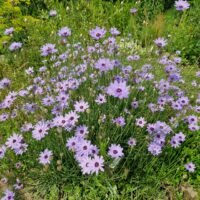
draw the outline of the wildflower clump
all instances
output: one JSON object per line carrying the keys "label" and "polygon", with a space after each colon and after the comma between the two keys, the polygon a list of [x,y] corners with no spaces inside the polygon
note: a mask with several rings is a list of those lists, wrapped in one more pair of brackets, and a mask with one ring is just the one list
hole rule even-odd
{"label": "wildflower clump", "polygon": [[[18,171],[22,179],[26,181],[27,176],[33,178],[32,171],[36,170],[38,174],[54,172],[54,175],[60,173],[55,170],[58,163],[65,163],[60,169],[81,179],[87,176],[94,176],[108,174],[120,174],[125,167],[131,171],[134,163],[141,165],[142,159],[147,158],[147,163],[153,159],[160,160],[167,165],[162,157],[168,156],[168,152],[178,152],[188,139],[199,130],[198,116],[199,112],[200,95],[195,92],[195,98],[191,99],[183,76],[180,67],[181,59],[172,54],[165,54],[164,49],[159,55],[155,53],[154,57],[148,63],[137,51],[134,55],[126,49],[122,49],[118,43],[118,36],[120,32],[114,26],[109,32],[104,28],[96,27],[88,32],[90,40],[86,46],[80,42],[74,44],[67,40],[64,45],[48,43],[38,49],[38,54],[43,60],[40,67],[36,69],[29,67],[24,71],[27,81],[22,88],[16,91],[12,90],[12,81],[4,77],[0,82],[0,89],[5,94],[0,103],[0,125],[7,130],[5,137],[1,142],[0,153],[0,160],[8,165],[16,165],[18,169],[23,168],[22,172]],[[65,39],[73,36],[70,28],[64,27],[59,29],[57,36],[58,44],[61,37]],[[163,38],[154,39],[155,50],[165,47],[168,42]],[[190,172],[195,172],[196,165],[192,163],[185,164],[186,160],[176,161]],[[7,189],[3,198],[14,198],[15,194]],[[19,49],[21,45],[11,44],[12,49]],[[17,179],[18,186],[14,184],[17,189],[21,180]],[[10,130],[5,128],[10,125]]]}

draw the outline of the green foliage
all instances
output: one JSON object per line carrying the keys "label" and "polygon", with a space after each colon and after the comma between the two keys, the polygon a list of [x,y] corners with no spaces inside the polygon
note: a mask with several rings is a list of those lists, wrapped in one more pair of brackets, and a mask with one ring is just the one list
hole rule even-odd
{"label": "green foliage", "polygon": [[[2,2],[0,9],[0,52],[3,53],[8,52],[4,49],[6,49],[9,41],[14,40],[21,41],[25,41],[25,40],[27,36],[26,32],[29,27],[35,26],[33,25],[39,21],[39,20],[28,15],[23,15],[19,6],[23,3],[27,6],[30,4],[30,0],[17,0],[13,1],[9,0],[5,0],[7,1]],[[11,28],[9,27],[14,27],[15,29],[15,34],[11,36],[5,36],[3,31],[7,28]]]}

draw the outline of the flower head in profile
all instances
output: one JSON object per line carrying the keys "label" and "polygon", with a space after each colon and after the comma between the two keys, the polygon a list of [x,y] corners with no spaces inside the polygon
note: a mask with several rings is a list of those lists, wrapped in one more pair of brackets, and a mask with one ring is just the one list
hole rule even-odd
{"label": "flower head in profile", "polygon": [[67,37],[71,35],[71,31],[68,27],[64,27],[62,28],[58,31],[58,35],[62,37]]}
{"label": "flower head in profile", "polygon": [[155,40],[154,41],[154,42],[157,46],[161,48],[167,45],[167,40],[163,38],[160,37]]}
{"label": "flower head in profile", "polygon": [[175,4],[176,10],[181,11],[183,11],[189,9],[190,5],[186,0],[177,0],[179,1],[175,1]]}
{"label": "flower head in profile", "polygon": [[53,154],[52,151],[51,151],[47,149],[44,150],[44,151],[40,153],[39,158],[39,163],[43,165],[50,164],[51,158]]}
{"label": "flower head in profile", "polygon": [[9,48],[10,51],[14,51],[20,49],[22,47],[22,43],[20,42],[13,42],[9,47]]}
{"label": "flower head in profile", "polygon": [[129,86],[127,86],[125,81],[115,81],[111,83],[110,84],[107,88],[107,91],[106,91],[108,95],[119,98],[119,99],[128,98],[129,92]]}
{"label": "flower head in profile", "polygon": [[14,28],[13,27],[9,27],[11,28],[5,29],[4,34],[5,35],[10,35],[14,32]]}
{"label": "flower head in profile", "polygon": [[43,45],[41,48],[41,55],[43,56],[47,56],[53,54],[57,52],[57,49],[55,48],[55,44],[51,44],[50,43]]}
{"label": "flower head in profile", "polygon": [[1,160],[4,156],[6,152],[6,146],[4,145],[0,147],[0,158]]}
{"label": "flower head in profile", "polygon": [[135,8],[131,8],[130,11],[131,14],[135,14],[138,10]]}
{"label": "flower head in profile", "polygon": [[103,28],[101,28],[97,26],[96,28],[89,31],[89,32],[90,35],[93,39],[98,40],[104,37],[106,33],[106,30]]}
{"label": "flower head in profile", "polygon": [[120,34],[120,31],[116,28],[114,27],[110,29],[110,33],[114,36],[116,36]]}

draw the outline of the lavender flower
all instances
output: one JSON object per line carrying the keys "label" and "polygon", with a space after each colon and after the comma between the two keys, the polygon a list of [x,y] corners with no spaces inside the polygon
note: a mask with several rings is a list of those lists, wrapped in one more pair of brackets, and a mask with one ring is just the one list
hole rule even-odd
{"label": "lavender flower", "polygon": [[32,137],[37,140],[40,140],[45,137],[48,133],[49,128],[46,122],[42,121],[39,121],[34,127],[33,131],[32,132]]}
{"label": "lavender flower", "polygon": [[79,101],[76,101],[74,105],[75,111],[78,112],[83,112],[89,108],[89,104],[83,100]]}
{"label": "lavender flower", "polygon": [[194,163],[190,162],[190,163],[185,164],[185,167],[187,171],[191,172],[195,172],[195,169],[196,167]]}
{"label": "lavender flower", "polygon": [[148,151],[153,155],[155,156],[159,155],[162,151],[161,146],[155,143],[150,143],[148,147]]}
{"label": "lavender flower", "polygon": [[190,5],[186,0],[177,0],[179,1],[175,1],[175,4],[176,10],[181,11],[183,11],[189,9]]}
{"label": "lavender flower", "polygon": [[89,166],[91,170],[91,172],[96,174],[97,175],[100,171],[104,171],[104,167],[103,169],[104,165],[104,160],[102,156],[94,155],[94,157],[89,164]]}
{"label": "lavender flower", "polygon": [[0,159],[4,158],[6,151],[6,146],[4,145],[0,147]]}
{"label": "lavender flower", "polygon": [[100,70],[101,72],[105,72],[111,70],[113,70],[114,64],[114,62],[107,58],[100,58],[95,64],[95,68]]}
{"label": "lavender flower", "polygon": [[103,28],[101,28],[97,26],[96,28],[89,31],[89,32],[90,35],[93,39],[98,40],[104,37],[106,33],[106,30]]}
{"label": "lavender flower", "polygon": [[44,151],[40,153],[39,158],[39,163],[43,165],[51,164],[50,163],[51,159],[53,154],[52,151],[51,151],[47,149],[44,150]]}
{"label": "lavender flower", "polygon": [[142,117],[138,118],[136,120],[136,125],[140,127],[144,127],[146,123],[145,119]]}
{"label": "lavender flower", "polygon": [[9,48],[10,51],[14,51],[20,49],[22,47],[22,43],[20,42],[13,42],[9,47]]}
{"label": "lavender flower", "polygon": [[10,35],[14,32],[14,28],[12,27],[9,28],[4,31],[4,35]]}
{"label": "lavender flower", "polygon": [[119,158],[124,156],[123,149],[120,145],[112,144],[109,148],[108,155],[112,157],[113,158]]}
{"label": "lavender flower", "polygon": [[160,37],[155,40],[154,41],[154,42],[157,46],[162,48],[163,47],[167,45],[167,41],[163,38]]}
{"label": "lavender flower", "polygon": [[4,192],[4,196],[0,199],[3,200],[14,200],[15,198],[15,193],[12,191],[8,189]]}
{"label": "lavender flower", "polygon": [[128,142],[127,142],[130,147],[132,147],[136,146],[136,139],[132,138],[129,138]]}
{"label": "lavender flower", "polygon": [[135,14],[138,10],[135,8],[131,8],[130,11],[131,14]]}
{"label": "lavender flower", "polygon": [[51,43],[47,44],[46,44],[42,46],[40,50],[41,50],[41,55],[43,56],[47,56],[53,54],[57,52],[57,49],[55,48],[55,44],[49,44]]}
{"label": "lavender flower", "polygon": [[126,82],[120,81],[121,82],[115,81],[113,82],[115,83],[109,83],[111,84],[107,87],[107,91],[106,91],[108,95],[119,98],[119,99],[128,98],[129,92],[129,86],[126,85]]}
{"label": "lavender flower", "polygon": [[120,117],[113,119],[113,123],[117,124],[116,125],[121,127],[125,126],[126,123],[124,118],[123,117]]}
{"label": "lavender flower", "polygon": [[101,94],[99,94],[96,99],[95,102],[100,105],[101,104],[102,104],[106,103],[106,99],[105,95]]}
{"label": "lavender flower", "polygon": [[68,27],[64,27],[60,29],[58,33],[59,36],[63,37],[67,37],[71,35],[71,31]]}
{"label": "lavender flower", "polygon": [[110,33],[114,36],[116,36],[120,34],[120,32],[121,31],[117,30],[118,29],[114,27],[110,29]]}

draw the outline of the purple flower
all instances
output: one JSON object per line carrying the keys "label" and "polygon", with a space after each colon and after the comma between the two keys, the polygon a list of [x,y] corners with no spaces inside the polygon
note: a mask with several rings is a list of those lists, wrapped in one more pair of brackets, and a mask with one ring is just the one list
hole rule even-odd
{"label": "purple flower", "polygon": [[130,147],[132,147],[136,146],[136,139],[132,138],[129,138],[128,142],[127,142]]}
{"label": "purple flower", "polygon": [[110,33],[114,36],[116,36],[120,34],[120,32],[121,31],[117,30],[118,29],[114,27],[110,29]]}
{"label": "purple flower", "polygon": [[59,36],[63,37],[67,37],[71,35],[71,31],[68,27],[64,27],[60,29],[58,33]]}
{"label": "purple flower", "polygon": [[78,144],[84,140],[83,137],[73,136],[75,137],[72,137],[67,140],[66,147],[70,150],[75,151],[77,148]]}
{"label": "purple flower", "polygon": [[89,31],[89,32],[90,35],[93,39],[98,40],[104,37],[106,33],[106,30],[103,28],[101,28],[97,26],[96,28]]}
{"label": "purple flower", "polygon": [[5,78],[4,77],[1,81],[0,79],[0,89],[3,89],[9,86],[11,81],[9,79]]}
{"label": "purple flower", "polygon": [[131,8],[130,11],[131,14],[135,14],[138,10],[135,8]]}
{"label": "purple flower", "polygon": [[106,99],[105,95],[101,94],[99,94],[96,99],[95,102],[100,105],[101,104],[106,103]]}
{"label": "purple flower", "polygon": [[191,124],[187,127],[192,131],[196,131],[200,130],[200,127],[196,124]]}
{"label": "purple flower", "polygon": [[83,137],[83,138],[87,136],[89,132],[88,129],[88,127],[84,125],[81,125],[77,127],[75,131],[75,135],[78,137]]}
{"label": "purple flower", "polygon": [[11,51],[14,51],[21,48],[22,47],[22,43],[20,42],[13,42],[9,47],[10,52]]}
{"label": "purple flower", "polygon": [[174,2],[176,3],[175,4],[176,10],[181,11],[185,11],[183,10],[189,9],[190,5],[186,0],[179,0]]}
{"label": "purple flower", "polygon": [[91,170],[91,173],[95,173],[97,175],[100,171],[104,171],[104,160],[102,156],[94,155],[93,159],[91,161],[88,165]]}
{"label": "purple flower", "polygon": [[136,125],[140,127],[144,127],[146,123],[145,119],[142,117],[138,118],[136,120]]}
{"label": "purple flower", "polygon": [[80,141],[76,147],[76,153],[77,155],[82,157],[83,156],[87,156],[92,155],[92,146],[90,141],[86,140],[80,140]]}
{"label": "purple flower", "polygon": [[92,158],[85,156],[87,157],[84,157],[80,158],[79,163],[80,168],[81,166],[81,170],[83,174],[91,174],[92,170],[91,168]]}
{"label": "purple flower", "polygon": [[16,181],[16,185],[15,183],[14,186],[15,190],[21,190],[23,187],[23,185],[17,177]]}
{"label": "purple flower", "polygon": [[166,40],[163,38],[160,37],[155,40],[154,41],[155,44],[159,47],[163,47],[167,45],[167,40]]}
{"label": "purple flower", "polygon": [[43,45],[41,48],[41,55],[43,56],[47,56],[53,54],[57,52],[57,49],[55,48],[55,44],[51,44],[50,43]]}
{"label": "purple flower", "polygon": [[153,155],[155,156],[159,155],[162,151],[162,150],[161,146],[157,144],[154,142],[152,143],[150,143],[148,147],[148,151]]}
{"label": "purple flower", "polygon": [[125,126],[126,123],[124,118],[123,117],[120,117],[113,119],[113,123],[117,124],[116,125],[121,127]]}
{"label": "purple flower", "polygon": [[95,68],[100,70],[101,72],[105,72],[113,69],[114,67],[114,62],[107,58],[100,58],[95,64]]}
{"label": "purple flower", "polygon": [[113,158],[119,158],[124,156],[123,149],[120,145],[112,144],[111,145],[109,148],[108,155],[112,157]]}
{"label": "purple flower", "polygon": [[39,163],[43,165],[50,164],[51,159],[53,154],[52,151],[51,151],[47,149],[44,150],[44,151],[40,153],[39,158]]}
{"label": "purple flower", "polygon": [[32,137],[37,140],[40,140],[45,137],[48,133],[49,128],[46,122],[42,121],[39,121],[34,127],[33,131],[32,132]]}
{"label": "purple flower", "polygon": [[4,196],[0,199],[3,200],[14,200],[15,198],[15,193],[8,189],[4,192]]}
{"label": "purple flower", "polygon": [[137,107],[138,109],[139,104],[138,106],[138,101],[133,101],[131,104],[132,108],[136,109]]}
{"label": "purple flower", "polygon": [[78,112],[83,112],[89,108],[89,104],[83,100],[79,100],[81,101],[76,101],[74,105],[75,111]]}
{"label": "purple flower", "polygon": [[0,147],[0,159],[4,158],[6,151],[6,146],[4,145]]}
{"label": "purple flower", "polygon": [[170,142],[171,146],[175,148],[179,147],[181,144],[181,143],[185,141],[185,135],[181,132],[172,137],[171,141]]}
{"label": "purple flower", "polygon": [[13,150],[15,150],[13,151],[17,154],[15,155],[20,155],[27,151],[27,149],[28,145],[25,142],[22,135],[19,135],[14,133],[14,134],[7,139],[6,143],[7,147],[8,147]]}
{"label": "purple flower", "polygon": [[51,96],[46,96],[46,97],[42,99],[42,104],[45,106],[52,106],[50,105],[54,104],[55,101],[53,97]]}
{"label": "purple flower", "polygon": [[5,35],[10,35],[14,32],[14,28],[13,27],[9,27],[11,28],[5,29],[4,34]]}
{"label": "purple flower", "polygon": [[195,172],[195,169],[196,167],[194,163],[190,162],[190,163],[185,164],[185,169],[190,172]]}
{"label": "purple flower", "polygon": [[187,117],[187,122],[190,124],[197,124],[198,122],[198,118],[196,116],[192,115],[191,115]]}
{"label": "purple flower", "polygon": [[119,99],[128,98],[129,92],[129,86],[126,85],[126,82],[122,81],[118,82],[119,81],[114,81],[114,84],[113,82],[111,83],[110,84],[107,88],[107,91],[106,91],[108,95],[119,98]]}

